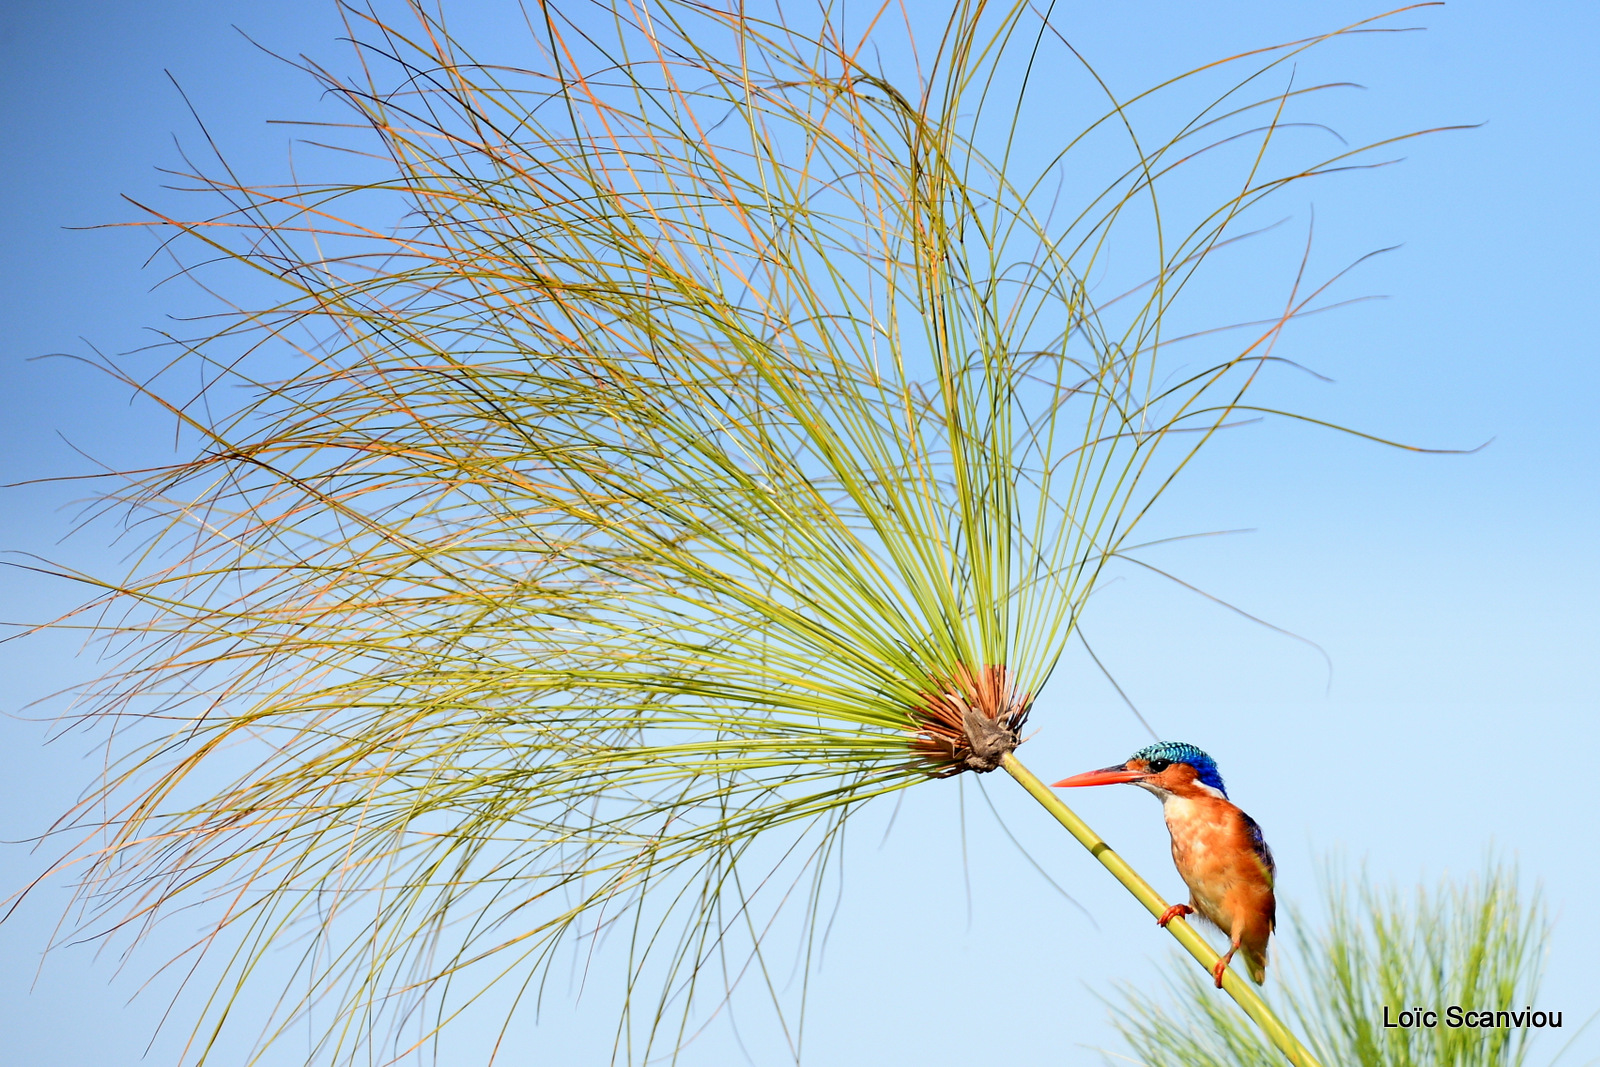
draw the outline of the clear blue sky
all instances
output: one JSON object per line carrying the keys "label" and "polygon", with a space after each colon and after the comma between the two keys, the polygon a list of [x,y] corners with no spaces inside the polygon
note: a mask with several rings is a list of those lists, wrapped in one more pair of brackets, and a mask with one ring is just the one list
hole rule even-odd
{"label": "clear blue sky", "polygon": [[[1293,396],[1303,410],[1425,445],[1492,445],[1471,456],[1417,457],[1289,425],[1266,425],[1224,441],[1166,505],[1172,531],[1250,527],[1255,533],[1175,547],[1165,560],[1208,589],[1325,647],[1333,674],[1316,654],[1160,583],[1130,578],[1107,588],[1092,624],[1098,649],[1163,736],[1198,743],[1217,757],[1235,798],[1261,822],[1280,859],[1282,897],[1315,914],[1315,865],[1335,851],[1400,884],[1476,868],[1489,849],[1518,860],[1557,918],[1539,1007],[1564,1011],[1568,1028],[1534,1055],[1542,1064],[1600,1004],[1600,925],[1589,919],[1600,878],[1592,783],[1600,744],[1600,447],[1595,326],[1600,9],[1589,3],[1518,5],[1472,0],[1413,14],[1428,32],[1344,45],[1316,69],[1367,86],[1338,117],[1349,137],[1460,122],[1482,127],[1409,145],[1404,165],[1297,193],[1282,205],[1302,228],[1314,207],[1324,268],[1376,247],[1403,246],[1363,271],[1355,290],[1389,297],[1304,328],[1284,352],[1337,380]],[[324,0],[103,2],[10,0],[0,15],[5,134],[0,242],[0,483],[158,461],[171,450],[162,419],[98,374],[47,353],[129,352],[170,316],[205,307],[157,265],[141,270],[155,243],[143,230],[70,231],[138,216],[119,196],[155,200],[179,149],[204,147],[169,71],[243,173],[278,177],[291,150],[290,129],[266,121],[315,113],[316,87],[242,39],[234,24],[276,51],[342,61],[338,19]],[[914,790],[887,845],[859,834],[836,932],[816,978],[807,1034],[810,1062],[832,1066],[967,1063],[971,1047],[938,1027],[978,989],[1011,1001],[1010,1022],[988,1034],[995,1061],[1093,1064],[1115,1042],[1096,997],[1114,981],[1151,982],[1169,949],[1133,904],[1004,783],[988,783],[1008,822],[1093,917],[1063,905],[992,827],[982,802],[969,804],[971,897],[946,850],[958,786]],[[46,889],[0,928],[0,1063],[60,1067],[137,1063],[165,1006],[160,990],[133,996],[174,935],[127,963],[69,946],[37,965],[65,895]],[[1163,3],[1063,4],[1072,40],[1123,91],[1215,55],[1326,29],[1380,9],[1351,3]],[[0,838],[34,834],[70,804],[95,771],[92,739],[12,718],[0,721]],[[1027,761],[1050,779],[1121,759],[1146,739],[1107,687],[1080,664],[1066,669],[1040,704]],[[104,571],[121,558],[102,527],[67,539],[82,488],[53,484],[0,494],[0,546]],[[1130,789],[1079,797],[1082,812],[1170,896],[1179,894],[1155,802]],[[577,1007],[558,995],[507,1063],[604,1063],[607,1001],[592,990]],[[52,637],[0,647],[6,713],[94,670],[71,639]],[[60,582],[17,571],[0,576],[0,619],[40,619],[79,598]],[[35,856],[0,850],[0,894],[36,870]],[[711,1037],[686,1062],[739,1063],[725,1037]],[[1576,1065],[1600,1058],[1600,1022],[1560,1062]],[[157,1038],[145,1062],[172,1063],[182,1027]],[[857,1009],[865,996],[899,1025],[866,1024]],[[303,1063],[288,1046],[270,1064]]]}

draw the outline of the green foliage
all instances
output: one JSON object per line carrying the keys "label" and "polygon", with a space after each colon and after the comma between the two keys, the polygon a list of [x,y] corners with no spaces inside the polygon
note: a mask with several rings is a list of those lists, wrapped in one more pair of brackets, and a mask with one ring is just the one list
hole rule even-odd
{"label": "green foliage", "polygon": [[[887,20],[784,22],[779,8],[661,3],[533,6],[516,67],[476,60],[420,2],[392,21],[350,6],[359,78],[306,68],[353,116],[345,135],[355,179],[252,187],[223,165],[188,176],[215,200],[188,218],[149,209],[180,255],[248,269],[282,287],[278,302],[233,303],[206,336],[172,339],[172,368],[123,373],[180,421],[187,459],[134,477],[117,497],[147,541],[125,580],[77,576],[105,591],[95,608],[120,665],[86,698],[90,716],[115,727],[106,777],[65,824],[83,830],[85,926],[130,932],[181,909],[210,917],[195,949],[220,975],[195,1013],[199,1061],[229,1018],[257,1017],[261,1048],[307,1025],[316,1061],[356,1062],[424,1047],[485,988],[508,985],[536,1004],[561,950],[582,958],[608,932],[630,963],[617,1057],[638,1060],[686,1039],[698,995],[767,984],[762,942],[788,901],[811,917],[847,818],[859,804],[937,776],[996,766],[1065,648],[1106,565],[1131,556],[1137,526],[1199,448],[1241,412],[1281,330],[1317,296],[1295,284],[1260,323],[1174,356],[1173,308],[1258,201],[1298,181],[1358,165],[1371,146],[1309,156],[1278,149],[1286,109],[1333,86],[1292,87],[1285,63],[1321,38],[1213,64],[1193,118],[1136,134],[1143,97],[1102,100],[1085,130],[1021,129],[1037,64],[1077,59],[1034,6],[960,3],[927,48]],[[1160,198],[1201,163],[1232,166],[1220,199],[1175,211]],[[1090,296],[1113,254],[1145,264],[1120,295]],[[288,936],[299,938],[293,980],[261,977]],[[1051,205],[1056,184],[1104,172],[1079,202]],[[194,371],[204,384],[187,396],[162,373]]]}
{"label": "green foliage", "polygon": [[[1446,1025],[1445,1012],[1453,1004],[1464,1011],[1542,1009],[1536,999],[1549,926],[1538,898],[1520,891],[1515,868],[1492,863],[1478,878],[1446,881],[1408,897],[1397,889],[1380,890],[1365,881],[1353,888],[1330,870],[1324,880],[1328,924],[1318,931],[1296,919],[1290,948],[1275,966],[1287,985],[1288,1014],[1298,1023],[1297,1031],[1323,1063],[1354,1067],[1516,1067],[1527,1062],[1533,1028],[1482,1028]],[[1163,1001],[1129,987],[1113,1016],[1136,1061],[1153,1067],[1281,1067],[1282,1058],[1253,1025],[1191,969],[1181,969]],[[1384,1007],[1392,1024],[1413,1007],[1440,1012],[1437,1027],[1384,1028]],[[1570,1034],[1571,1020],[1564,1019],[1561,1033]]]}

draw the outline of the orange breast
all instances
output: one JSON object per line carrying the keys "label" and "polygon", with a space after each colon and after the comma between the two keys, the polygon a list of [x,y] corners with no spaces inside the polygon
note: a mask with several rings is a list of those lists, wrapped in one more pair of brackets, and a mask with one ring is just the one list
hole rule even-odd
{"label": "orange breast", "polygon": [[1173,796],[1164,803],[1164,812],[1172,842],[1172,853],[1177,870],[1191,892],[1191,905],[1204,917],[1230,935],[1244,927],[1257,927],[1264,921],[1270,931],[1274,907],[1270,874],[1255,850],[1250,824],[1239,809],[1224,799],[1212,797],[1185,798]]}

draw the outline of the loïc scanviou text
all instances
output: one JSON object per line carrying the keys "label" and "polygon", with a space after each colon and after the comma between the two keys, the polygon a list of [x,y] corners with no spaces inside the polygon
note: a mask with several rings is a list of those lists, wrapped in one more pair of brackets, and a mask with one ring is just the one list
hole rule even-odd
{"label": "lo\u00efc scanviou text", "polygon": [[1400,1010],[1391,1017],[1391,1007],[1384,1005],[1382,1026],[1386,1028],[1434,1028],[1441,1024],[1449,1028],[1562,1028],[1562,1011],[1535,1011],[1528,1005],[1519,1010],[1482,1010],[1450,1005],[1441,1011],[1416,1007]]}

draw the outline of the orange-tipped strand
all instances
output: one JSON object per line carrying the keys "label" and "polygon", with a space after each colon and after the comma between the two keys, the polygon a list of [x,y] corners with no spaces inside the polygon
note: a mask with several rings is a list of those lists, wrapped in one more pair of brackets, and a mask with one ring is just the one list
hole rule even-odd
{"label": "orange-tipped strand", "polygon": [[937,777],[951,776],[965,770],[986,771],[997,768],[1003,755],[1017,744],[1032,701],[1032,694],[1015,688],[1009,668],[998,665],[984,665],[975,671],[959,666],[950,679],[937,682],[934,691],[924,692],[910,714],[916,730],[910,748],[924,762],[933,766]]}

